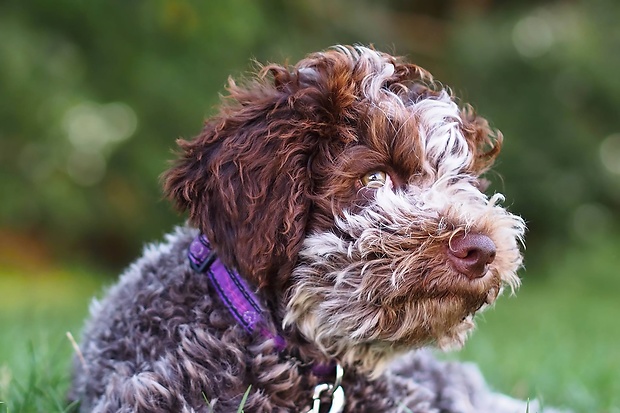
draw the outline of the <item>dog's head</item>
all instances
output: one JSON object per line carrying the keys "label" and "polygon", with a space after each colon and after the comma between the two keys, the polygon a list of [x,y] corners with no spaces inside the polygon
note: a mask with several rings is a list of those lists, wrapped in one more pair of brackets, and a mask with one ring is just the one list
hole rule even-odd
{"label": "dog's head", "polygon": [[208,236],[223,262],[238,269],[249,280],[283,297],[284,325],[297,330],[326,355],[373,370],[397,351],[430,344],[446,347],[462,344],[476,311],[493,302],[504,285],[518,286],[517,270],[522,262],[518,244],[524,232],[524,222],[498,205],[501,195],[485,196],[483,175],[500,150],[501,136],[468,107],[460,109],[449,93],[435,85],[429,72],[399,59],[364,47],[338,47],[311,55],[291,68],[274,65],[264,67],[255,81],[240,87],[230,80],[229,93],[218,114],[207,122],[201,134],[192,141],[180,140],[181,158],[164,176],[166,192],[181,209],[189,210],[190,221]]}

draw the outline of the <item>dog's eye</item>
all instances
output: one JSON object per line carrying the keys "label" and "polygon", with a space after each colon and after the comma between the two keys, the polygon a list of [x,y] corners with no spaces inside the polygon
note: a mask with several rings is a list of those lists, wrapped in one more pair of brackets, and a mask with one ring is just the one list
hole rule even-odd
{"label": "dog's eye", "polygon": [[366,187],[376,189],[374,188],[379,188],[385,185],[387,178],[387,174],[382,171],[372,171],[363,176],[361,180],[362,184]]}

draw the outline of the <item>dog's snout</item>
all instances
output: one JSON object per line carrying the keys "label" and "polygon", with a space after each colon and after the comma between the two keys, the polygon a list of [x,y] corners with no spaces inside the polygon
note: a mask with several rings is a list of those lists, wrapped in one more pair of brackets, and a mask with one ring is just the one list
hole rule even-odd
{"label": "dog's snout", "polygon": [[471,279],[479,278],[485,275],[487,267],[495,259],[496,253],[496,247],[494,243],[488,236],[476,233],[470,233],[463,236],[456,236],[451,239],[448,246],[448,256],[456,270],[465,275]]}

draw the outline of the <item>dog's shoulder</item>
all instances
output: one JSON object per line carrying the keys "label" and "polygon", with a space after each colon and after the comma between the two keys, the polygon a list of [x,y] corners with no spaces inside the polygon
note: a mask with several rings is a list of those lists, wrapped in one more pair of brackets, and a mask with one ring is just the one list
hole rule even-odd
{"label": "dog's shoulder", "polygon": [[117,282],[107,289],[102,300],[94,299],[91,308],[91,316],[99,317],[98,312],[105,311],[105,307],[115,307],[110,309],[117,313],[119,308],[138,307],[142,309],[148,309],[157,306],[157,302],[174,300],[176,291],[191,286],[194,294],[200,293],[205,294],[208,289],[208,284],[202,277],[191,270],[187,257],[187,249],[192,240],[197,234],[197,230],[187,227],[179,227],[165,236],[163,241],[149,244],[144,247],[142,256],[133,263],[122,273]]}

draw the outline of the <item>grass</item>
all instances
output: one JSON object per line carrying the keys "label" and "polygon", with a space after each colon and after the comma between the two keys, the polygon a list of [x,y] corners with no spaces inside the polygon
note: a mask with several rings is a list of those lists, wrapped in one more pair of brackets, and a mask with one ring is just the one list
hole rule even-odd
{"label": "grass", "polygon": [[18,271],[3,270],[0,275],[0,363],[0,413],[59,412],[69,412],[71,407],[66,405],[64,397],[69,380],[72,346],[64,333],[71,330],[74,335],[78,332],[87,312],[88,298],[101,288],[101,278],[92,277],[80,270],[70,270],[60,271],[39,269],[25,274]]}
{"label": "grass", "polygon": [[495,388],[523,399],[537,397],[547,405],[565,406],[584,413],[620,413],[620,330],[618,326],[620,280],[617,270],[620,266],[620,243],[600,241],[558,254],[548,267],[537,272],[527,271],[523,272],[524,284],[516,297],[501,297],[495,308],[490,310],[478,319],[478,329],[457,358],[477,362],[488,380]]}
{"label": "grass", "polygon": [[[620,240],[605,240],[553,254],[549,259],[549,265],[523,272],[524,284],[516,297],[501,297],[497,305],[478,318],[478,329],[462,351],[446,356],[476,362],[495,389],[523,399],[539,398],[547,405],[568,406],[578,413],[620,413],[620,330],[618,326],[620,278],[617,273],[620,266]],[[20,271],[0,270],[0,407],[0,413],[69,412],[72,408],[65,405],[64,396],[69,380],[72,346],[64,334],[69,331],[78,338],[90,297],[101,289],[102,278],[90,276],[83,270],[70,269],[61,271]]]}

